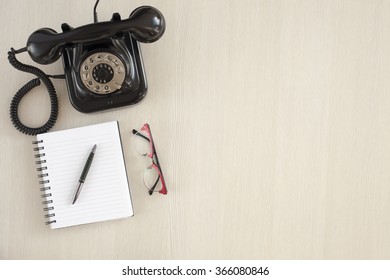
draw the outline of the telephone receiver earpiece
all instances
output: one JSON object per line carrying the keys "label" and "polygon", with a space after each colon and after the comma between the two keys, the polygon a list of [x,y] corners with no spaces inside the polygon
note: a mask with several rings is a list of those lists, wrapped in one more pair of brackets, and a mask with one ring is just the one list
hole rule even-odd
{"label": "telephone receiver earpiece", "polygon": [[137,41],[144,43],[152,43],[156,41],[162,37],[165,31],[165,19],[160,11],[156,9],[151,7],[144,6],[136,9],[131,13],[128,20],[132,21],[132,25],[135,27],[130,30],[133,36]]}
{"label": "telephone receiver earpiece", "polygon": [[52,29],[48,28],[43,28],[38,30],[31,34],[27,41],[27,50],[32,60],[40,64],[49,64],[54,62],[59,59],[62,54],[63,47],[67,44],[74,44],[94,41],[106,38],[122,32],[130,32],[137,41],[144,43],[151,43],[156,41],[164,35],[165,27],[165,20],[161,12],[154,8],[149,6],[141,6],[133,11],[128,19],[115,21],[94,23],[72,29],[63,33],[58,33]]}

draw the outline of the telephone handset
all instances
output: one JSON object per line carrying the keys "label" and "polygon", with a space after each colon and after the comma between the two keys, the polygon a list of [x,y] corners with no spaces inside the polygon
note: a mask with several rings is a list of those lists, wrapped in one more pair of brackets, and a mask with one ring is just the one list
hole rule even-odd
{"label": "telephone handset", "polygon": [[[151,43],[161,38],[165,30],[165,20],[161,12],[151,6],[142,6],[134,10],[127,19],[122,20],[118,13],[114,13],[111,21],[97,22],[96,12],[97,0],[95,7],[95,22],[74,29],[64,22],[61,27],[63,32],[59,33],[49,28],[43,28],[36,31],[29,36],[26,47],[19,50],[11,49],[8,53],[9,61],[16,69],[34,74],[38,77],[29,82],[17,92],[11,103],[11,121],[17,129],[26,134],[33,135],[46,132],[51,129],[57,119],[58,111],[58,103],[55,89],[50,78],[65,78],[70,101],[78,111],[88,113],[135,104],[142,100],[147,90],[147,85],[144,67],[138,42]],[[46,124],[37,128],[30,128],[21,123],[18,117],[18,108],[21,98],[32,89],[40,84],[41,81],[46,86],[51,102],[51,112],[50,117]],[[48,76],[38,68],[21,63],[16,58],[16,54],[28,51],[32,60],[40,64],[50,64],[57,61],[62,55],[65,75]]]}

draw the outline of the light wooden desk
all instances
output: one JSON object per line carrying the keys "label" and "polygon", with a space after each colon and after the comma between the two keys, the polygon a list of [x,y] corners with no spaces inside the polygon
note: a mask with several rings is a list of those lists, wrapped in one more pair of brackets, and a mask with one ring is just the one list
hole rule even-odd
{"label": "light wooden desk", "polygon": [[[157,7],[166,16],[167,30],[162,39],[153,44],[141,45],[150,89],[143,102],[133,107],[95,114],[82,114],[73,109],[68,99],[65,82],[54,80],[60,103],[60,113],[53,131],[112,120],[119,120],[135,213],[133,218],[87,225],[53,231],[44,226],[31,142],[33,137],[23,135],[14,129],[9,119],[9,102],[20,86],[33,77],[15,70],[8,64],[6,53],[10,47],[23,48],[28,36],[39,27],[50,27],[60,32],[61,23],[66,22],[75,27],[92,22],[92,9],[95,1],[32,1],[12,0],[2,4],[0,21],[1,31],[1,83],[0,228],[0,259],[390,259],[390,1],[270,1],[221,1],[173,1],[101,1],[98,10],[100,20],[109,20],[114,11],[126,18],[135,7],[146,4]],[[148,195],[141,182],[143,162],[133,150],[131,129],[140,127],[145,122],[150,122],[169,190],[168,196]],[[21,119],[31,125],[39,125],[45,122],[49,114],[47,93],[41,88],[26,97],[21,105]],[[62,62],[40,68],[48,73],[63,73]],[[27,54],[17,56],[24,63],[32,63]]]}

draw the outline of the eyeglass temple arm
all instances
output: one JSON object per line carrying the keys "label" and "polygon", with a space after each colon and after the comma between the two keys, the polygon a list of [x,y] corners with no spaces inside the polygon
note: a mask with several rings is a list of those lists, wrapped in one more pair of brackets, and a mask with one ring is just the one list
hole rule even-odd
{"label": "eyeglass temple arm", "polygon": [[132,132],[134,135],[139,136],[143,138],[149,142],[150,142],[150,139],[149,139],[145,136],[141,134],[141,133],[134,129],[133,128]]}
{"label": "eyeglass temple arm", "polygon": [[154,145],[154,143],[152,133],[150,128],[148,124],[144,124],[147,126],[147,130],[149,135],[152,146],[153,152],[155,157],[156,163],[155,163],[158,169],[159,175],[160,175],[159,178],[161,178],[161,182],[163,186],[162,191],[161,189],[160,193],[165,194],[167,194],[167,190],[166,188],[165,181],[161,166],[160,165],[156,149]]}
{"label": "eyeglass temple arm", "polygon": [[[158,192],[165,195],[167,194],[167,190],[163,174],[162,173],[161,168],[155,163],[153,163],[152,166],[159,174],[159,178],[158,179],[161,179],[162,189]],[[149,190],[153,192],[155,187],[154,185],[153,187]],[[156,183],[159,181],[157,179],[157,182]],[[150,191],[149,194],[151,195]]]}
{"label": "eyeglass temple arm", "polygon": [[149,194],[152,195],[154,191],[154,190],[156,187],[160,179],[160,177],[159,175],[156,181],[152,187],[151,189],[150,187]]}

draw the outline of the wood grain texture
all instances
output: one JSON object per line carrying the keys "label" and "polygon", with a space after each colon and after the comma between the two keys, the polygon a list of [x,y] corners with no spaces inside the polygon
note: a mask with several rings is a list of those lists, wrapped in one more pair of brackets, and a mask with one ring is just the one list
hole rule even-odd
{"label": "wood grain texture", "polygon": [[[14,129],[9,119],[9,104],[13,95],[31,76],[14,70],[8,63],[6,52],[10,47],[23,48],[30,33],[41,27],[51,27],[59,31],[63,21],[77,27],[91,22],[94,1],[65,1],[53,3],[44,0],[30,1],[13,0],[3,3],[0,20],[2,35],[0,49],[2,97],[0,101],[1,144],[0,167],[0,259],[390,259],[390,253],[390,59],[390,2],[378,0],[313,1],[309,0],[273,1],[239,0],[102,1],[98,9],[100,20],[109,20],[113,12],[120,12],[124,18],[136,7],[147,4],[157,7],[166,16],[167,28],[164,37],[155,43],[141,46],[149,84],[148,96],[137,106],[101,113],[83,114],[73,109],[68,99],[64,81],[54,81],[59,96],[60,113],[53,131],[112,120],[119,120],[135,214],[131,219],[93,224],[53,231],[44,226],[31,142],[34,137],[24,136]],[[145,121],[150,123],[169,190],[167,197],[157,195],[149,196],[142,184],[142,171],[146,164],[134,151],[130,130],[141,126]],[[39,125],[46,121],[49,112],[46,94],[42,87],[25,98],[21,105],[20,117],[29,125]],[[62,73],[62,62],[42,67],[48,73]],[[28,63],[32,62],[25,53],[17,57]]]}

